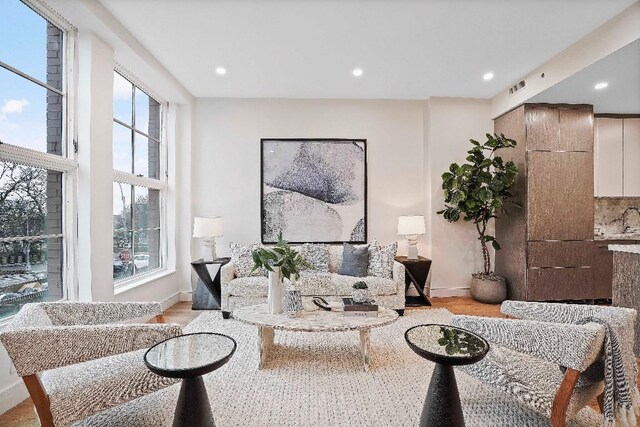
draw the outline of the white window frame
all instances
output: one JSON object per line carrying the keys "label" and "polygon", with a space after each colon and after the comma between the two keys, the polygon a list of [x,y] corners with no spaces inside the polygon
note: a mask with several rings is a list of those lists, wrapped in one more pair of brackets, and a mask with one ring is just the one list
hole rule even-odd
{"label": "white window frame", "polygon": [[[123,291],[148,282],[152,278],[165,274],[168,268],[168,248],[166,210],[166,206],[168,186],[168,173],[167,164],[168,150],[166,126],[167,120],[168,103],[143,84],[139,79],[120,64],[116,63],[114,70],[140,90],[160,104],[160,132],[159,145],[160,169],[159,173],[160,179],[149,178],[113,169],[113,183],[120,183],[152,189],[159,191],[160,227],[159,267],[121,279],[113,279],[114,292],[117,294]],[[147,137],[150,136],[119,120],[114,117],[112,122]],[[135,105],[135,98],[131,100]],[[113,224],[112,226],[112,237],[113,235]]]}
{"label": "white window frame", "polygon": [[[77,29],[65,19],[39,0],[20,0],[29,8],[63,32],[63,73],[62,90],[53,87],[7,64],[0,61],[1,67],[22,77],[41,87],[61,95],[63,100],[62,123],[63,134],[62,138],[63,152],[60,156],[23,147],[0,141],[0,160],[62,173],[63,180],[62,211],[62,269],[62,300],[76,300],[78,295],[77,264],[77,191],[77,170],[78,166],[75,141],[77,136],[75,91],[76,85],[76,49]],[[8,321],[13,315],[1,319],[0,324]],[[43,239],[54,235],[42,235]]]}

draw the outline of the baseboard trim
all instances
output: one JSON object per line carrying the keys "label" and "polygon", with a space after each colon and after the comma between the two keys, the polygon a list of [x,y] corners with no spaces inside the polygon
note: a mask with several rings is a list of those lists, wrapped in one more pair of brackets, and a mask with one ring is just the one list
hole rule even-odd
{"label": "baseboard trim", "polygon": [[3,414],[17,405],[29,397],[26,387],[21,379],[17,379],[14,383],[0,391],[0,414]]}
{"label": "baseboard trim", "polygon": [[182,291],[179,293],[180,295],[179,301],[192,301],[192,296],[193,292],[191,291]]}
{"label": "baseboard trim", "polygon": [[165,310],[170,307],[174,305],[178,302],[181,301],[181,292],[175,292],[175,293],[166,298],[161,301],[160,302],[163,310]]}
{"label": "baseboard trim", "polygon": [[461,287],[459,288],[432,288],[430,294],[433,297],[445,297],[458,296],[467,297],[471,295],[469,287]]}

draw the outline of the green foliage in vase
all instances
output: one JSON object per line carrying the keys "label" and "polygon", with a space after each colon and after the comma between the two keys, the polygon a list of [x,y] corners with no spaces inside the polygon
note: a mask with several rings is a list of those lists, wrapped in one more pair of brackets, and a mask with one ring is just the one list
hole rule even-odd
{"label": "green foliage in vase", "polygon": [[275,267],[279,267],[283,278],[291,280],[291,278],[298,279],[300,275],[301,270],[314,268],[314,266],[288,244],[282,237],[281,231],[278,236],[278,242],[271,248],[264,247],[257,249],[252,252],[252,256],[254,263],[253,271],[263,267],[268,271],[273,272]]}
{"label": "green foliage in vase", "polygon": [[472,149],[468,151],[467,163],[460,165],[452,163],[447,171],[442,176],[445,201],[445,209],[436,212],[450,222],[456,222],[461,218],[465,221],[474,223],[478,233],[484,260],[484,270],[480,275],[491,276],[491,260],[487,245],[490,241],[495,250],[500,250],[500,245],[492,235],[487,234],[487,225],[492,218],[499,218],[498,214],[507,214],[506,204],[519,205],[512,200],[513,196],[511,189],[518,173],[518,167],[511,161],[504,162],[502,158],[496,155],[497,150],[513,148],[517,145],[516,141],[507,138],[501,134],[486,134],[487,141],[483,144],[471,138]]}
{"label": "green foliage in vase", "polygon": [[353,284],[353,289],[368,289],[368,288],[367,284],[363,281],[358,281]]}

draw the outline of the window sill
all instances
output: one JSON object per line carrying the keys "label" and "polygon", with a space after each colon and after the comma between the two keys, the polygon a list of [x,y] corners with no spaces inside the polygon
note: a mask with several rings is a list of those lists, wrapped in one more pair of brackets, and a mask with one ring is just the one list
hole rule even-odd
{"label": "window sill", "polygon": [[167,268],[153,271],[125,280],[114,283],[114,295],[121,294],[138,287],[160,279],[176,273],[175,269],[165,269]]}

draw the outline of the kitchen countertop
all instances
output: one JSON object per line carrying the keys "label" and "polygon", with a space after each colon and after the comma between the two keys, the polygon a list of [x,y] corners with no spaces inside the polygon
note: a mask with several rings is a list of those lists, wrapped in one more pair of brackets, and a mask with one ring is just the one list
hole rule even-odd
{"label": "kitchen countertop", "polygon": [[609,245],[608,248],[610,251],[619,252],[623,252],[627,253],[638,254],[640,255],[640,245]]}
{"label": "kitchen countertop", "polygon": [[640,234],[636,233],[622,233],[618,234],[598,235],[593,236],[595,241],[620,240],[632,240],[632,241],[636,240],[640,241]]}

